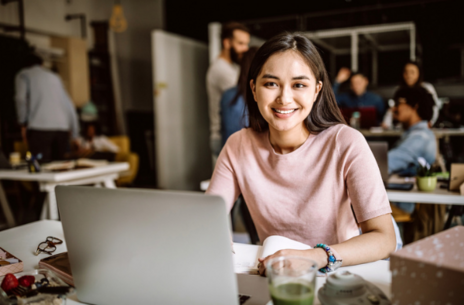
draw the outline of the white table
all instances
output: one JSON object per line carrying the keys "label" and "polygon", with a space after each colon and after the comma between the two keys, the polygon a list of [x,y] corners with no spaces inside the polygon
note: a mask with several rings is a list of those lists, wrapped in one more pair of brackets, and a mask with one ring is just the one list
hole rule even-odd
{"label": "white table", "polygon": [[[399,137],[403,134],[404,130],[382,130],[377,128],[375,129],[361,129],[360,132],[366,137]],[[444,129],[436,128],[432,128],[436,138],[439,139],[444,137],[455,136],[464,136],[464,128],[454,128]]]}
{"label": "white table", "polygon": [[388,199],[393,202],[429,203],[432,204],[457,205],[464,205],[464,197],[457,192],[451,192],[445,189],[438,188],[438,187],[432,192],[427,192],[419,191],[415,186],[413,190],[407,191],[391,190],[387,190]]}
{"label": "white table", "polygon": [[54,190],[57,185],[84,185],[91,184],[97,186],[103,186],[109,188],[115,188],[114,180],[118,178],[120,173],[129,169],[129,164],[125,162],[116,162],[92,168],[71,170],[62,172],[50,172],[30,173],[26,170],[0,170],[0,203],[7,220],[7,225],[11,227],[15,226],[15,221],[2,185],[1,180],[38,181],[41,190],[47,193],[47,195],[42,210],[41,219],[58,219],[59,217],[55,194]]}
{"label": "white table", "polygon": [[[61,222],[50,220],[43,220],[14,228],[0,232],[0,244],[3,248],[19,258],[24,262],[24,271],[29,271],[38,267],[39,260],[47,256],[44,254],[37,256],[33,254],[40,242],[44,241],[47,236],[52,236],[64,240],[64,237]],[[377,286],[390,298],[391,274],[389,270],[389,261],[377,261],[377,262],[366,264],[341,268],[361,276],[365,279],[371,282]],[[318,277],[316,283],[317,291],[325,283],[326,278],[322,277]],[[56,254],[67,251],[66,242],[57,246]],[[84,304],[76,301],[76,296],[71,296],[71,300],[66,304]],[[314,304],[321,304],[316,296]]]}

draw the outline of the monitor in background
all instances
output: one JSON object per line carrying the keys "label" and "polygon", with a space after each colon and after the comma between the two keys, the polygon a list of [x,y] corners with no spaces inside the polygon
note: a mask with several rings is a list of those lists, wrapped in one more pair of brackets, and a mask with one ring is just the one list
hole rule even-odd
{"label": "monitor in background", "polygon": [[368,129],[372,127],[378,126],[376,108],[374,107],[360,107],[358,108],[340,108],[341,112],[345,119],[345,121],[349,123],[353,113],[355,112],[359,112],[360,114],[360,125],[361,129]]}
{"label": "monitor in background", "polygon": [[388,169],[388,142],[367,142],[375,158],[377,163],[386,189],[395,190],[410,190],[414,187],[414,183],[388,183],[389,176]]}
{"label": "monitor in background", "polygon": [[[191,192],[177,192],[130,189],[102,189],[90,187],[56,186],[56,192],[74,283],[77,289],[77,296],[80,301],[99,305],[138,304],[212,304],[238,305],[239,301],[237,289],[237,278],[234,272],[231,243],[226,206],[221,197]],[[245,304],[262,304],[254,302],[252,296]],[[264,294],[267,298],[263,304],[269,301],[269,294],[265,289]]]}
{"label": "monitor in background", "polygon": [[368,144],[377,162],[382,178],[383,181],[385,185],[388,181],[389,176],[388,173],[388,143],[386,142],[368,142]]}

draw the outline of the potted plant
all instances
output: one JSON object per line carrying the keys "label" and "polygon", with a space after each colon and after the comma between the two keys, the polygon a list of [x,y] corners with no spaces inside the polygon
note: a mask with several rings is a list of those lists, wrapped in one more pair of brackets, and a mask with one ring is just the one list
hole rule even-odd
{"label": "potted plant", "polygon": [[418,161],[419,164],[417,172],[416,181],[418,189],[422,191],[426,191],[430,192],[435,190],[437,183],[437,178],[434,174],[432,169],[431,168],[430,164],[428,164],[424,158],[420,157],[419,156]]}

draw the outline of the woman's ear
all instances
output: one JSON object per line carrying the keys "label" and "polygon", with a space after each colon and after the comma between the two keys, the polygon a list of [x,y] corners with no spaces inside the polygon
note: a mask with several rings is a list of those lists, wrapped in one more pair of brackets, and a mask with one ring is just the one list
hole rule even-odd
{"label": "woman's ear", "polygon": [[314,97],[314,101],[312,102],[315,102],[317,98],[318,94],[321,90],[323,86],[323,84],[320,80],[316,85],[315,95]]}
{"label": "woman's ear", "polygon": [[254,82],[254,80],[250,80],[250,87],[254,97],[255,102],[257,102],[256,91],[256,86]]}

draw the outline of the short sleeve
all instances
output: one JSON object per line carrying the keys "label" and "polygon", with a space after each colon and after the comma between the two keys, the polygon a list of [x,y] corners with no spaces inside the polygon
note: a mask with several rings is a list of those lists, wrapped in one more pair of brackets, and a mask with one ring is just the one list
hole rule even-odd
{"label": "short sleeve", "polygon": [[345,126],[339,130],[336,138],[338,151],[340,156],[342,174],[344,178],[348,194],[358,223],[363,222],[382,215],[391,213],[390,205],[377,163],[363,135],[350,127]]}
{"label": "short sleeve", "polygon": [[207,194],[220,195],[225,201],[229,212],[240,194],[240,191],[232,162],[234,154],[234,147],[236,148],[239,143],[235,143],[238,139],[239,135],[235,134],[228,139],[217,160],[215,168],[208,188],[206,192]]}

